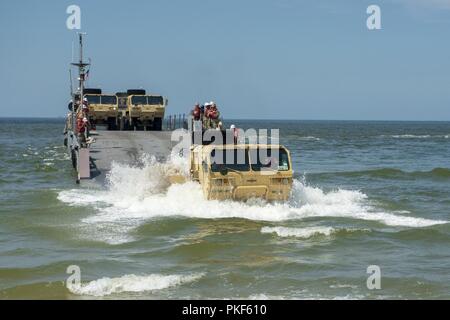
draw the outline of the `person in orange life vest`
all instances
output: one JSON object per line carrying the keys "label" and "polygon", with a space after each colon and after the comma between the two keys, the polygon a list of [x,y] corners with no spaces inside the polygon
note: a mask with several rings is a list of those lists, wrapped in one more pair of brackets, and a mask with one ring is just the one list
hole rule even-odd
{"label": "person in orange life vest", "polygon": [[86,135],[87,119],[84,115],[84,114],[81,109],[77,114],[76,123],[76,130],[80,144],[83,145],[86,143]]}
{"label": "person in orange life vest", "polygon": [[209,114],[210,120],[211,118],[211,123],[212,127],[217,129],[220,128],[220,124],[219,126],[220,120],[220,113],[217,108],[216,104],[212,101],[210,102],[211,108]]}
{"label": "person in orange life vest", "polygon": [[85,99],[84,97],[83,101],[83,105],[82,107],[85,113],[89,113],[89,103],[86,97]]}
{"label": "person in orange life vest", "polygon": [[200,103],[196,103],[192,112],[193,117],[196,121],[200,120],[201,116],[201,110],[199,104]]}
{"label": "person in orange life vest", "polygon": [[90,123],[89,118],[89,103],[86,97],[85,99],[84,97],[83,101],[82,110],[84,114],[84,116],[87,120],[86,126],[87,132],[88,135],[89,133],[90,128],[95,129],[95,126]]}

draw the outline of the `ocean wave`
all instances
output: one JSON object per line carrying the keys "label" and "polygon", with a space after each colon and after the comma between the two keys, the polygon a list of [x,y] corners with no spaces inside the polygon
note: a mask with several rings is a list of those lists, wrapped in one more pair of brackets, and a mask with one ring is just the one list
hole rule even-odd
{"label": "ocean wave", "polygon": [[115,278],[109,278],[107,277],[92,281],[86,284],[76,285],[69,286],[69,291],[78,295],[85,295],[101,297],[113,294],[126,293],[136,293],[149,291],[160,290],[176,286],[195,281],[201,278],[204,274],[182,275],[166,275],[154,274],[142,276],[141,277],[133,274]]}
{"label": "ocean wave", "polygon": [[399,135],[391,135],[385,136],[387,135],[381,135],[381,137],[387,137],[397,139],[428,139],[426,138],[448,139],[450,135],[450,134],[444,135],[435,135],[425,134],[421,135],[409,134],[403,134]]}
{"label": "ocean wave", "polygon": [[330,227],[319,226],[315,227],[294,228],[284,227],[264,227],[261,229],[261,233],[267,233],[271,234],[274,233],[281,237],[293,237],[305,239],[311,238],[317,236],[324,236],[328,237],[334,234],[341,233],[351,233],[359,231],[371,231],[368,229],[364,229],[342,228],[336,228]]}
{"label": "ocean wave", "polygon": [[58,199],[71,205],[93,206],[97,209],[95,213],[81,220],[83,224],[90,226],[90,233],[95,234],[96,240],[104,238],[106,242],[114,244],[129,241],[128,232],[148,220],[158,217],[174,217],[178,216],[208,219],[235,218],[272,222],[319,217],[336,217],[372,221],[391,226],[416,227],[425,227],[447,223],[447,221],[428,219],[381,211],[371,205],[367,195],[359,191],[340,189],[326,192],[319,188],[306,185],[302,181],[295,179],[290,199],[285,203],[268,203],[262,200],[253,200],[247,202],[204,200],[200,184],[193,182],[169,185],[167,175],[175,170],[185,170],[181,160],[173,160],[163,164],[157,163],[155,159],[150,159],[142,166],[136,167],[115,163],[112,168],[108,178],[110,184],[108,190],[96,190],[78,189],[61,191],[58,195]]}
{"label": "ocean wave", "polygon": [[317,137],[311,136],[302,136],[297,138],[298,140],[313,141],[320,141],[321,139]]}
{"label": "ocean wave", "polygon": [[404,171],[400,169],[392,168],[383,168],[367,170],[357,171],[328,172],[324,173],[319,173],[316,175],[334,175],[354,177],[367,176],[375,178],[398,179],[414,179],[418,178],[427,179],[446,179],[450,178],[450,169],[438,167],[428,171]]}

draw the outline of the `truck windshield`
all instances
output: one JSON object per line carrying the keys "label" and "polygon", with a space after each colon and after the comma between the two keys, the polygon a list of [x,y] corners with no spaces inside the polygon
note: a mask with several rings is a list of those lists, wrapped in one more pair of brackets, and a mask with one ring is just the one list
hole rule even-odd
{"label": "truck windshield", "polygon": [[249,171],[250,169],[248,150],[243,148],[241,149],[217,149],[212,150],[211,155],[211,172],[219,172],[226,169],[233,171]]}
{"label": "truck windshield", "polygon": [[163,103],[163,98],[160,96],[149,96],[147,97],[148,101],[148,104],[151,105],[162,105]]}
{"label": "truck windshield", "polygon": [[100,96],[96,95],[85,95],[85,99],[86,97],[90,105],[91,104],[100,104]]}
{"label": "truck windshield", "polygon": [[106,95],[102,95],[101,98],[101,103],[104,104],[110,104],[114,105],[117,104],[117,98],[116,96]]}
{"label": "truck windshield", "polygon": [[268,170],[285,171],[289,170],[289,158],[286,150],[282,148],[260,148],[250,149],[251,159],[251,166],[254,171]]}
{"label": "truck windshield", "polygon": [[147,104],[147,97],[145,96],[132,96],[131,101],[132,104],[135,105],[143,105]]}

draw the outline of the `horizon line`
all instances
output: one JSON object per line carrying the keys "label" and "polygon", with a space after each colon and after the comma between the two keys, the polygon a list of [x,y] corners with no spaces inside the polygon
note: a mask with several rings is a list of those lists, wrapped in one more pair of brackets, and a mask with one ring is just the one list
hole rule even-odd
{"label": "horizon line", "polygon": [[[388,119],[390,120],[384,119],[301,119],[297,119],[268,118],[225,118],[224,121],[234,120],[266,121],[350,121],[355,121],[378,122],[450,122],[450,118],[449,120],[405,120]],[[0,116],[0,119],[65,119],[65,116]]]}

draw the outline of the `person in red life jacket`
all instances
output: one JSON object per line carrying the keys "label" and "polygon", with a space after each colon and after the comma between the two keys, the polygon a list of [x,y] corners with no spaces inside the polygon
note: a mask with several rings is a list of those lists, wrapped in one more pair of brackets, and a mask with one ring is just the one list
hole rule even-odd
{"label": "person in red life jacket", "polygon": [[208,101],[205,105],[205,114],[204,114],[206,118],[209,118],[209,113],[211,109],[211,106],[209,102]]}
{"label": "person in red life jacket", "polygon": [[76,117],[76,127],[79,140],[82,145],[86,144],[88,138],[89,130],[90,126],[88,118],[88,105],[84,103],[86,101],[83,101],[82,107],[78,110]]}
{"label": "person in red life jacket", "polygon": [[88,121],[86,117],[78,117],[77,120],[77,132],[80,134],[84,134],[87,128],[87,125]]}
{"label": "person in red life jacket", "polygon": [[201,116],[201,111],[199,103],[196,103],[192,112],[193,117],[195,121],[196,121],[200,120]]}
{"label": "person in red life jacket", "polygon": [[85,99],[84,97],[83,102],[83,108],[85,113],[89,113],[89,103],[86,97]]}
{"label": "person in red life jacket", "polygon": [[77,114],[76,123],[76,130],[80,144],[82,145],[85,144],[86,140],[86,123],[85,119],[87,120],[84,115],[81,109]]}
{"label": "person in red life jacket", "polygon": [[218,109],[216,104],[214,103],[213,103],[211,108],[212,114],[211,118],[215,119],[219,119],[220,115],[220,113]]}
{"label": "person in red life jacket", "polygon": [[211,108],[209,114],[209,116],[211,120],[211,124],[212,128],[220,128],[220,124],[219,126],[220,120],[220,113],[217,108],[216,104],[212,101],[209,103],[211,104]]}
{"label": "person in red life jacket", "polygon": [[85,99],[84,97],[83,101],[82,110],[84,114],[84,116],[87,120],[87,125],[86,127],[87,131],[87,135],[89,135],[89,130],[91,129],[95,130],[95,125],[92,125],[89,120],[89,103],[86,97]]}

